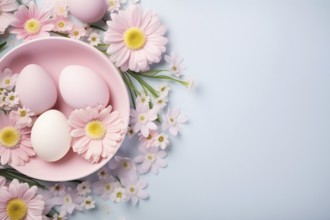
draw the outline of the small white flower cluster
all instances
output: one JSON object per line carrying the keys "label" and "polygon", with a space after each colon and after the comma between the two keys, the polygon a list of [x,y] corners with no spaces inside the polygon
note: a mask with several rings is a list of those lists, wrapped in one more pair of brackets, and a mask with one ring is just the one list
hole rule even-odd
{"label": "small white flower cluster", "polygon": [[14,109],[19,105],[19,101],[17,93],[14,90],[18,74],[13,74],[12,70],[11,70],[7,68],[0,74],[0,109],[7,111]]}
{"label": "small white flower cluster", "polygon": [[93,189],[97,195],[106,200],[111,200],[116,203],[125,202],[131,202],[135,206],[137,205],[140,199],[146,199],[150,196],[145,190],[148,184],[147,182],[139,178],[136,171],[136,167],[134,162],[131,158],[117,156],[109,163],[109,167],[104,167],[98,171],[97,175],[100,180],[93,183]]}
{"label": "small white flower cluster", "polygon": [[147,182],[139,178],[136,169],[135,162],[129,158],[116,156],[108,165],[103,167],[95,174],[90,176],[82,182],[76,185],[71,183],[57,183],[49,187],[49,190],[45,191],[39,189],[39,193],[43,196],[45,203],[45,207],[43,211],[46,214],[52,213],[52,210],[57,210],[55,215],[53,215],[52,219],[66,219],[76,211],[80,211],[92,209],[96,207],[96,202],[93,197],[96,195],[105,200],[110,200],[115,203],[130,202],[135,206],[137,205],[140,199],[145,199],[149,198],[149,194],[145,190],[148,184]]}
{"label": "small white flower cluster", "polygon": [[130,126],[128,130],[128,134],[131,138],[136,133],[139,137],[140,143],[139,150],[140,154],[133,160],[138,164],[137,171],[140,175],[150,171],[155,174],[158,174],[159,168],[167,167],[167,162],[163,159],[167,156],[166,149],[170,143],[168,135],[177,136],[181,129],[182,124],[187,122],[187,117],[181,113],[179,109],[166,109],[170,87],[166,84],[162,84],[157,91],[157,97],[153,99],[144,93],[142,92],[137,97],[135,101],[136,105],[136,109],[131,109],[131,115]]}
{"label": "small white flower cluster", "polygon": [[14,74],[12,70],[8,68],[5,68],[1,74],[0,72],[0,109],[3,111],[7,111],[11,113],[9,115],[12,120],[16,121],[16,123],[20,128],[28,127],[32,126],[32,118],[34,114],[33,112],[28,109],[24,107],[19,107],[20,102],[18,94],[15,91],[16,82],[18,77],[17,73]]}
{"label": "small white flower cluster", "polygon": [[52,213],[55,210],[57,210],[51,219],[66,219],[76,211],[80,211],[87,210],[95,208],[95,201],[92,196],[91,183],[87,181],[80,182],[75,188],[72,188],[73,184],[69,185],[68,183],[57,183],[49,187],[49,190],[45,191],[40,190],[40,194],[42,194],[45,202],[45,207],[43,211],[46,214]]}
{"label": "small white flower cluster", "polygon": [[[69,16],[70,14],[68,7],[67,1],[65,0],[57,0],[53,2],[52,9],[52,16],[54,20],[53,22],[54,26],[53,31],[57,32],[61,34],[68,35],[70,38],[78,40],[82,40],[84,38],[92,46],[96,46],[101,43],[101,39],[99,33],[96,31],[91,29],[87,24],[75,23],[72,22]],[[109,1],[109,5],[110,3],[111,2],[117,2],[115,1]]]}

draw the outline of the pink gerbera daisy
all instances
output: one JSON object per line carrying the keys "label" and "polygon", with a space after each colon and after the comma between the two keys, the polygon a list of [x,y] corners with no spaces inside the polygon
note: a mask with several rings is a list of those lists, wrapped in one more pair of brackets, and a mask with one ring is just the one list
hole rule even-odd
{"label": "pink gerbera daisy", "polygon": [[73,151],[83,155],[84,159],[88,160],[89,162],[94,163],[98,162],[102,158],[107,158],[110,154],[114,154],[118,147],[120,141],[122,140],[125,129],[124,123],[122,118],[119,112],[115,111],[111,112],[113,106],[108,106],[107,108],[99,107],[95,108],[87,107],[83,109],[77,109],[72,112],[69,118],[68,123],[71,128],[71,135],[73,138],[73,143],[72,145]]}
{"label": "pink gerbera daisy", "polygon": [[158,16],[154,13],[149,11],[143,12],[142,8],[138,6],[134,6],[126,10],[122,10],[117,13],[111,13],[111,21],[107,22],[109,28],[105,34],[104,42],[110,44],[110,45],[106,52],[110,55],[110,59],[114,62],[116,66],[121,68],[123,71],[132,70],[136,72],[145,71],[149,69],[149,65],[153,63],[157,63],[160,61],[162,52],[167,51],[165,46],[168,40],[164,35],[166,31],[165,27],[161,25]]}
{"label": "pink gerbera daisy", "polygon": [[42,220],[42,211],[44,207],[44,202],[41,195],[36,194],[38,188],[35,186],[29,187],[28,183],[20,183],[15,178],[9,185],[8,187],[2,187],[0,190],[0,219],[5,220],[13,220],[11,219],[20,220],[27,219]]}
{"label": "pink gerbera daisy", "polygon": [[31,127],[21,127],[17,122],[8,116],[0,112],[0,152],[1,164],[4,165],[8,164],[13,165],[24,165],[28,161],[30,156],[34,156],[35,154],[30,141],[30,137]]}
{"label": "pink gerbera daisy", "polygon": [[11,31],[11,33],[17,34],[17,38],[26,41],[31,40],[37,38],[45,37],[49,37],[51,35],[47,32],[52,30],[54,26],[51,19],[50,20],[51,12],[49,11],[38,11],[37,7],[34,2],[29,3],[29,8],[28,8],[22,4],[14,14],[17,20],[11,25],[14,27]]}

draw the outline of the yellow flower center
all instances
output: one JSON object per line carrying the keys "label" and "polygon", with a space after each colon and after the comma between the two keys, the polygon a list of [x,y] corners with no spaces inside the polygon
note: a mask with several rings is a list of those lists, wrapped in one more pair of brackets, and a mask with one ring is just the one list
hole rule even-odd
{"label": "yellow flower center", "polygon": [[103,125],[100,121],[96,120],[93,120],[88,123],[85,128],[85,131],[88,137],[90,137],[92,139],[101,139],[105,136],[106,132],[106,131]]}
{"label": "yellow flower center", "polygon": [[117,192],[116,196],[118,197],[116,198],[122,198],[123,197],[123,193],[121,192]]}
{"label": "yellow flower center", "polygon": [[172,69],[174,72],[177,71],[177,67],[175,66],[173,66]]}
{"label": "yellow flower center", "polygon": [[31,19],[30,19],[25,23],[24,28],[29,34],[35,34],[39,32],[41,27],[40,24],[41,23],[37,20],[33,18]]}
{"label": "yellow flower center", "polygon": [[161,136],[158,138],[159,142],[163,142],[164,141],[164,137],[162,136]]}
{"label": "yellow flower center", "polygon": [[151,154],[147,154],[147,157],[146,158],[151,161],[153,161],[155,159],[153,155]]}
{"label": "yellow flower center", "polygon": [[108,190],[108,193],[111,189],[112,188],[110,184],[106,184],[105,188],[107,192]]}
{"label": "yellow flower center", "polygon": [[125,31],[124,36],[124,40],[126,47],[127,47],[132,50],[136,50],[140,49],[144,46],[146,42],[146,38],[143,32],[138,28],[132,27]]}
{"label": "yellow flower center", "polygon": [[125,163],[124,161],[122,165],[124,167],[122,168],[129,169],[129,167],[130,167],[128,162],[126,160]]}
{"label": "yellow flower center", "polygon": [[2,146],[9,148],[14,148],[19,143],[20,139],[20,132],[15,128],[10,126],[3,128],[0,132],[0,142]]}
{"label": "yellow flower center", "polygon": [[20,117],[25,117],[27,114],[28,113],[24,110],[21,110],[20,113]]}
{"label": "yellow flower center", "polygon": [[71,196],[67,195],[65,198],[65,201],[67,204],[71,204],[72,201]]}
{"label": "yellow flower center", "polygon": [[60,28],[64,28],[65,26],[65,22],[63,21],[59,21],[58,24],[59,29]]}
{"label": "yellow flower center", "polygon": [[153,139],[152,138],[152,135],[150,133],[146,139],[149,140]]}
{"label": "yellow flower center", "polygon": [[22,220],[26,217],[28,209],[26,204],[24,200],[20,199],[11,199],[7,204],[6,211],[8,216],[10,220]]}
{"label": "yellow flower center", "polygon": [[135,188],[134,187],[130,187],[129,191],[132,193],[136,192],[135,191]]}
{"label": "yellow flower center", "polygon": [[139,115],[138,118],[140,122],[145,123],[147,120],[147,115],[142,113],[142,114]]}
{"label": "yellow flower center", "polygon": [[4,83],[7,85],[11,84],[10,83],[10,79],[6,79]]}
{"label": "yellow flower center", "polygon": [[115,1],[113,0],[109,0],[108,2],[110,7],[114,7],[115,5]]}

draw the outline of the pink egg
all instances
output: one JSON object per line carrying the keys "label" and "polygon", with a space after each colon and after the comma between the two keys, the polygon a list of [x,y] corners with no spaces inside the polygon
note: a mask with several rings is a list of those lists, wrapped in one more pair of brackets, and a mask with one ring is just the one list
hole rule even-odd
{"label": "pink egg", "polygon": [[62,97],[66,104],[75,109],[87,107],[87,106],[94,107],[101,105],[106,106],[109,102],[110,96],[109,89],[106,83],[103,78],[99,76],[96,72],[86,67],[79,65],[71,65],[64,68],[61,73],[59,79],[59,87],[60,93]]}
{"label": "pink egg", "polygon": [[34,64],[30,64],[23,68],[23,69],[19,75],[16,84],[16,91],[19,97],[21,104],[26,107],[32,111],[37,115],[38,115],[50,109],[55,105],[57,98],[57,89],[55,84],[53,80],[47,72],[43,68],[38,65]]}
{"label": "pink egg", "polygon": [[87,23],[91,23],[99,21],[104,15],[107,9],[106,2],[105,0],[68,0],[68,7],[71,13],[77,18],[82,21]]}

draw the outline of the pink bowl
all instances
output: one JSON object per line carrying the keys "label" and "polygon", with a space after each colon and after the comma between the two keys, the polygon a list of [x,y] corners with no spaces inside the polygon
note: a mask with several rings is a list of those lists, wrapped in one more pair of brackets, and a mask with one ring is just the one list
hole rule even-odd
{"label": "pink bowl", "polygon": [[[43,67],[52,77],[58,86],[59,75],[64,67],[71,65],[83,65],[93,70],[104,78],[110,89],[111,104],[114,110],[119,111],[123,117],[126,127],[129,119],[129,99],[126,87],[117,68],[107,59],[107,57],[96,49],[80,41],[57,37],[51,37],[42,39],[34,40],[23,44],[13,49],[0,59],[0,72],[5,68],[11,68],[15,73],[19,73],[27,64],[37,64]],[[77,179],[84,177],[96,171],[107,163],[113,156],[112,154],[107,158],[96,164],[91,164],[75,153],[71,150],[66,156],[57,162],[47,162],[36,156],[32,158],[23,166],[12,166],[17,170],[26,175],[37,179],[49,181],[65,181]],[[62,112],[67,116],[70,114],[73,109],[66,105],[58,92],[58,99],[54,108]]]}

